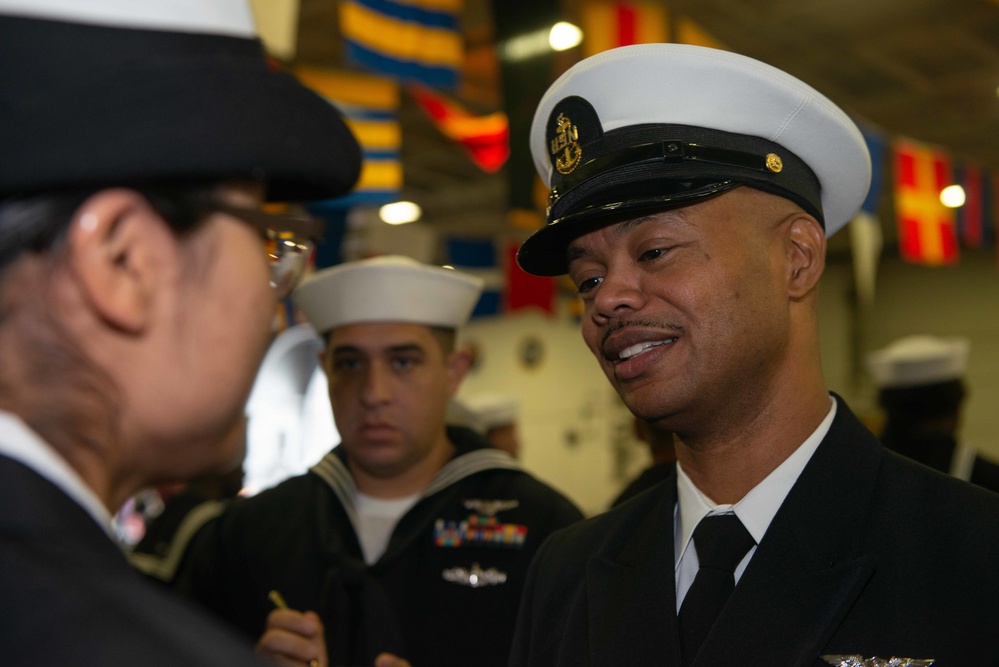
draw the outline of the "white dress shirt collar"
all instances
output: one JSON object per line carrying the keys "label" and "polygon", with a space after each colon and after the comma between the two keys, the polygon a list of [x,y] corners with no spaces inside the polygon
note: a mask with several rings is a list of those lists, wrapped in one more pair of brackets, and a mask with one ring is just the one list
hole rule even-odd
{"label": "white dress shirt collar", "polygon": [[87,511],[108,535],[114,539],[114,533],[111,515],[96,495],[73,468],[15,414],[0,410],[0,454],[15,460],[30,468],[54,484]]}
{"label": "white dress shirt collar", "polygon": [[677,462],[678,510],[675,514],[674,526],[675,550],[675,566],[678,570],[690,542],[694,530],[702,518],[710,514],[736,513],[758,545],[784,500],[831,426],[837,410],[837,402],[830,396],[831,406],[827,415],[812,434],[782,463],[739,501],[734,504],[717,505],[697,488],[683,470],[681,465]]}

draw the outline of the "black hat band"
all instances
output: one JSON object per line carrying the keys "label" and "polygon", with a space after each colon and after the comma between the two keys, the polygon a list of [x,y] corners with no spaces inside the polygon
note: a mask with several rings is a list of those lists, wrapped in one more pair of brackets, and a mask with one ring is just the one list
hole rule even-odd
{"label": "black hat band", "polygon": [[590,157],[565,173],[553,172],[549,202],[548,221],[553,223],[567,216],[576,217],[584,209],[598,210],[605,204],[622,204],[624,208],[641,208],[640,198],[661,199],[661,195],[675,191],[688,192],[701,186],[729,181],[745,185],[791,199],[823,222],[820,187],[817,177],[801,159],[779,144],[760,138],[697,127],[670,125],[640,125],[607,132],[595,141],[583,146],[582,153]]}

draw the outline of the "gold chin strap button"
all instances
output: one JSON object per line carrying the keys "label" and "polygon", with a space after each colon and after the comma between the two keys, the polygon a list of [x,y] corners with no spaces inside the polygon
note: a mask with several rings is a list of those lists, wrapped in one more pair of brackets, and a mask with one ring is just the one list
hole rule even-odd
{"label": "gold chin strap button", "polygon": [[775,153],[768,153],[765,159],[765,162],[767,169],[774,173],[779,173],[782,171],[783,165],[781,158]]}

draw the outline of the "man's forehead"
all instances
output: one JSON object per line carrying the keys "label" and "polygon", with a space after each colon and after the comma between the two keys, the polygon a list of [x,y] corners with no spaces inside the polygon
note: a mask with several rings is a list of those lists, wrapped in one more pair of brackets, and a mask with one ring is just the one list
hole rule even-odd
{"label": "man's forehead", "polygon": [[334,328],[329,334],[329,348],[335,351],[340,348],[354,348],[362,350],[374,350],[407,346],[424,348],[433,341],[433,333],[430,326],[406,322],[365,322],[344,325]]}

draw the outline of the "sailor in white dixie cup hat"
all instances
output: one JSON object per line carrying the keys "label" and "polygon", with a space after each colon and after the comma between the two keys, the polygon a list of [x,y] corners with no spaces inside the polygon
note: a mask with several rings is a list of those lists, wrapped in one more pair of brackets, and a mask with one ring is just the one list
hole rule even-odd
{"label": "sailor in white dixie cup hat", "polygon": [[896,340],[884,348],[867,354],[867,366],[878,392],[878,401],[885,414],[885,421],[879,438],[888,447],[927,466],[995,491],[999,491],[999,465],[980,456],[972,445],[958,436],[967,389],[966,374],[971,344],[967,337],[941,337],[925,335],[911,335]]}
{"label": "sailor in white dixie cup hat", "polygon": [[[583,302],[582,336],[608,378],[635,417],[673,434],[677,465],[662,483],[595,519],[563,530],[538,553],[526,592],[510,666],[822,664],[973,664],[999,656],[999,642],[989,628],[999,622],[999,577],[968,563],[962,554],[974,553],[984,563],[998,562],[999,499],[886,450],[825,385],[819,349],[818,286],[825,267],[826,240],[856,214],[870,186],[871,166],[864,139],[851,118],[811,86],[769,65],[734,53],[686,45],[650,44],[610,50],[576,64],[553,84],[540,101],[532,126],[531,149],[538,171],[550,188],[547,224],[524,242],[517,257],[527,272],[543,275],[569,274]],[[957,634],[952,628],[982,628]]]}
{"label": "sailor in white dixie cup hat", "polygon": [[465,396],[460,399],[454,399],[449,406],[449,414],[454,414],[457,419],[483,434],[493,446],[506,452],[515,458],[519,458],[521,446],[518,430],[519,412],[519,404],[516,398],[507,394],[490,392]]}
{"label": "sailor in white dixie cup hat", "polygon": [[468,321],[482,289],[480,278],[395,255],[347,263],[314,273],[294,292],[293,299],[325,341],[320,360],[328,378],[330,402],[341,442],[306,474],[256,496],[218,521],[218,528],[189,555],[187,565],[199,597],[216,602],[215,609],[250,633],[267,611],[253,607],[271,585],[279,588],[289,604],[321,614],[333,665],[371,665],[378,654],[389,653],[419,665],[443,667],[505,667],[526,570],[536,550],[549,534],[582,517],[568,500],[521,469],[510,455],[494,448],[474,430],[446,425],[445,410],[471,365],[471,352],[456,345],[456,338]]}
{"label": "sailor in white dixie cup hat", "polygon": [[295,303],[305,314],[318,333],[324,334],[339,326],[367,322],[406,322],[456,330],[466,325],[481,293],[483,282],[480,278],[449,269],[424,264],[405,256],[383,256],[336,266],[313,274],[307,278],[294,294]]}

